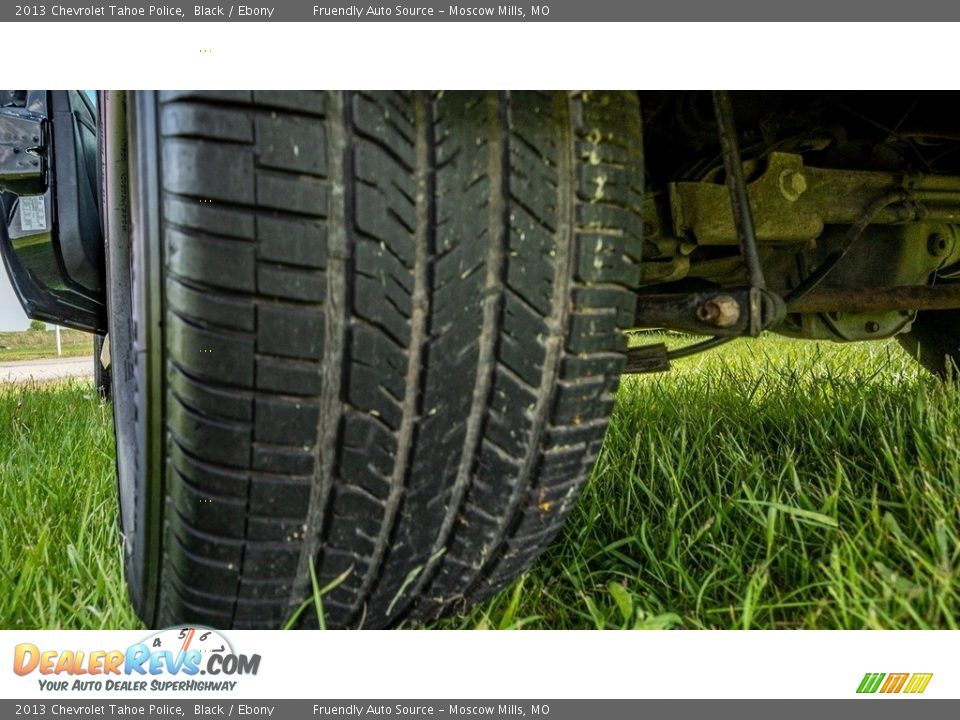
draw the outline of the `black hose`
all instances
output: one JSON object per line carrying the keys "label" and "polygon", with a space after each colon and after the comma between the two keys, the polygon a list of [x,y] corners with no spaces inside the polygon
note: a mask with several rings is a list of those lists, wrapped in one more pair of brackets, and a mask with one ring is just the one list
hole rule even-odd
{"label": "black hose", "polygon": [[715,336],[703,341],[702,341],[674,350],[667,352],[667,360],[675,360],[699,353],[722,345],[734,339],[737,336]]}

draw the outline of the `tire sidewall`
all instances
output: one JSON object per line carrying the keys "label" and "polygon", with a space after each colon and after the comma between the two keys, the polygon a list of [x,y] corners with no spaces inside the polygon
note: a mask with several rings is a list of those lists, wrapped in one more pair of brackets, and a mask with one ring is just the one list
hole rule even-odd
{"label": "tire sidewall", "polygon": [[105,178],[108,299],[108,325],[111,342],[111,368],[118,489],[126,581],[133,606],[146,625],[155,626],[160,543],[159,516],[162,499],[162,452],[158,452],[158,436],[161,416],[156,389],[160,357],[157,294],[159,233],[156,229],[157,204],[154,199],[159,178],[156,148],[154,93],[133,92],[115,100],[122,107],[105,129],[107,166],[113,157],[122,159],[112,165],[113,175]]}

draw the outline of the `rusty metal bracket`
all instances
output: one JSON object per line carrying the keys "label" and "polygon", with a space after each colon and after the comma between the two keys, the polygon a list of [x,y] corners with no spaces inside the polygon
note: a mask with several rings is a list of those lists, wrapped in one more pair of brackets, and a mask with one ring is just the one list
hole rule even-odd
{"label": "rusty metal bracket", "polygon": [[640,374],[669,371],[670,367],[670,360],[667,348],[664,343],[656,343],[632,348],[628,351],[626,363],[622,371],[623,374]]}
{"label": "rusty metal bracket", "polygon": [[[766,159],[766,167],[758,177],[746,186],[753,213],[757,241],[766,244],[800,244],[812,241],[821,235],[826,224],[851,225],[867,214],[876,199],[897,191],[903,191],[910,202],[890,205],[871,216],[871,224],[894,224],[921,220],[950,223],[960,222],[960,176],[912,176],[891,172],[840,170],[805,167],[801,155],[773,151]],[[682,182],[669,185],[671,211],[674,234],[679,238],[691,238],[701,245],[733,245],[738,243],[738,235],[726,186],[704,182]]]}

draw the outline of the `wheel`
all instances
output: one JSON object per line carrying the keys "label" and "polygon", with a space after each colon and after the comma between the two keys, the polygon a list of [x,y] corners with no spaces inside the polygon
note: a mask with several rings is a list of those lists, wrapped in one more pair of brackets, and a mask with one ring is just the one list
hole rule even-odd
{"label": "wheel", "polygon": [[896,336],[902,347],[924,367],[932,373],[944,379],[950,376],[956,377],[956,371],[960,364],[960,310],[939,310],[937,311],[923,311],[918,314],[912,325],[910,332]]}
{"label": "wheel", "polygon": [[103,399],[109,399],[111,390],[111,376],[109,364],[104,364],[103,360],[104,344],[104,337],[100,335],[94,335],[94,356],[93,360],[94,366],[94,385],[100,395]]}
{"label": "wheel", "polygon": [[[642,164],[639,107],[632,93],[454,93],[164,92],[128,96],[130,247],[111,249],[111,342],[115,344],[118,467],[128,583],[136,610],[149,626],[195,621],[218,627],[269,628],[278,626],[381,627],[447,613],[496,591],[529,566],[560,528],[593,464],[606,428],[626,347],[620,330],[632,324],[641,230]],[[314,610],[313,587],[324,588],[321,614]],[[109,235],[122,246],[123,218]]]}

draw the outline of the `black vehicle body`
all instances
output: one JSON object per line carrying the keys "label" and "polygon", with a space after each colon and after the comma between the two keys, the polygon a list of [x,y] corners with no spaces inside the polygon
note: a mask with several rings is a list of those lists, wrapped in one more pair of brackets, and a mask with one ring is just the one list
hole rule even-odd
{"label": "black vehicle body", "polygon": [[96,108],[85,94],[77,91],[9,90],[0,92],[0,207],[4,216],[0,225],[0,254],[18,298],[28,317],[98,334],[106,333],[104,253],[100,217],[99,163]]}

